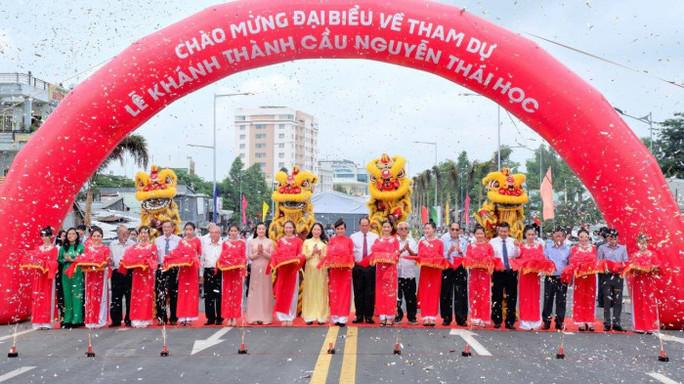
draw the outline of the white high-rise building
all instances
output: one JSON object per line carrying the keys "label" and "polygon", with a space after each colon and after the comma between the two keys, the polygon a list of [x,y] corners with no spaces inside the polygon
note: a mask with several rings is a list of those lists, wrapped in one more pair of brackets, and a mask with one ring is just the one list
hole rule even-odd
{"label": "white high-rise building", "polygon": [[260,166],[268,182],[272,181],[276,172],[283,168],[290,170],[296,165],[303,169],[313,171],[317,165],[318,153],[318,125],[313,115],[284,106],[264,106],[256,108],[238,108],[235,112],[236,151],[247,167],[256,164]]}

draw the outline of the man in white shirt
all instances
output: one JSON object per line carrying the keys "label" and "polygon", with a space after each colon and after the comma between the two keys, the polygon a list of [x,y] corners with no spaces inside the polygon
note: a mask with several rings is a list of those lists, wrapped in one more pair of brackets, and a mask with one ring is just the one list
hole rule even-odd
{"label": "man in white shirt", "polygon": [[406,311],[409,324],[416,324],[417,303],[416,296],[416,278],[418,270],[415,260],[411,260],[404,258],[407,256],[415,256],[417,253],[417,243],[409,234],[409,226],[407,222],[400,222],[397,226],[397,233],[399,237],[400,257],[398,263],[398,283],[397,306],[397,315],[395,319],[395,323],[400,323],[403,318],[402,299],[406,301]]}
{"label": "man in white shirt", "polygon": [[118,271],[121,260],[126,250],[136,243],[129,239],[129,233],[127,228],[124,224],[117,226],[117,239],[111,241],[109,245],[111,256],[111,265],[112,269],[111,280],[111,293],[110,314],[111,322],[110,327],[118,327],[121,325],[123,305],[122,304],[124,297],[126,302],[126,310],[124,322],[126,326],[131,326],[131,321],[129,316],[130,310],[132,277],[132,273],[123,274]]}
{"label": "man in white shirt", "polygon": [[368,261],[372,246],[379,236],[373,232],[369,232],[370,224],[368,217],[364,217],[359,220],[359,225],[360,231],[353,233],[350,237],[353,243],[354,249],[355,265],[352,271],[354,298],[354,302],[356,310],[356,317],[353,323],[360,323],[364,321],[369,324],[373,324],[375,284],[375,267],[369,266]]}
{"label": "man in white shirt", "polygon": [[498,236],[489,241],[492,246],[496,257],[500,258],[504,267],[504,271],[494,271],[492,277],[492,319],[495,328],[500,328],[502,321],[502,305],[504,289],[506,293],[506,298],[507,312],[504,326],[508,329],[515,329],[517,297],[517,289],[518,279],[517,272],[511,269],[511,260],[519,255],[519,249],[514,239],[509,237],[509,223],[503,222],[497,227]]}
{"label": "man in white shirt", "polygon": [[200,274],[203,280],[204,300],[205,312],[207,320],[206,325],[221,325],[223,321],[221,314],[222,273],[216,267],[216,263],[220,256],[222,249],[221,231],[218,225],[210,223],[208,227],[208,237],[202,237],[202,252],[200,258]]}
{"label": "man in white shirt", "polygon": [[[465,326],[468,314],[468,286],[467,282],[468,274],[463,266],[459,266],[456,270],[449,268],[442,271],[442,282],[440,296],[440,314],[443,320],[443,325],[446,326],[450,325],[454,313],[456,321],[459,326]],[[463,258],[468,244],[467,238],[462,233],[459,223],[451,223],[449,227],[449,231],[441,237],[443,243],[445,259],[452,263],[458,258]]]}
{"label": "man in white shirt", "polygon": [[[162,272],[164,257],[177,248],[181,238],[173,233],[174,225],[169,221],[165,221],[162,225],[162,236],[155,238],[155,243],[158,253],[157,257],[158,267],[156,273],[155,288],[157,296],[156,303],[157,322],[175,325],[177,322],[176,310],[178,291],[178,268],[172,268],[165,272]],[[169,312],[167,315],[167,297],[169,300]]]}

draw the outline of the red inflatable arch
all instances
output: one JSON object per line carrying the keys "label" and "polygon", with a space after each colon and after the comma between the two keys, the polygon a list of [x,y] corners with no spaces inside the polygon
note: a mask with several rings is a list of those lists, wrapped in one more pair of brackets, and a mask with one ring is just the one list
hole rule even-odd
{"label": "red inflatable arch", "polygon": [[263,0],[234,2],[213,7],[139,40],[90,77],[69,94],[18,155],[0,191],[0,217],[4,218],[0,233],[0,322],[28,317],[28,292],[16,264],[21,251],[36,245],[40,228],[46,225],[59,226],[82,185],[114,147],[116,143],[169,104],[191,92],[237,72],[290,60],[328,58],[359,58],[381,61],[431,72],[492,99],[526,123],[553,145],[592,193],[608,222],[619,230],[629,249],[634,251],[636,235],[642,231],[651,236],[665,266],[659,292],[662,321],[672,328],[684,328],[683,220],[656,161],[600,93],[529,40],[468,13],[462,9],[433,2],[360,0],[351,5],[346,1]]}

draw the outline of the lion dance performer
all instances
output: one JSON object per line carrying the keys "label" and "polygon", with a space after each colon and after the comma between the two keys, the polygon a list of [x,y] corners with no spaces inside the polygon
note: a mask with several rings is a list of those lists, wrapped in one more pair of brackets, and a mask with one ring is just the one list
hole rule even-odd
{"label": "lion dance performer", "polygon": [[313,206],[311,199],[314,192],[314,186],[319,179],[310,171],[300,170],[299,166],[294,166],[290,174],[282,170],[275,175],[276,184],[272,195],[272,199],[275,203],[275,210],[272,223],[269,229],[269,238],[276,242],[284,235],[284,224],[288,221],[292,221],[296,227],[296,234],[300,236],[306,236],[315,222]]}
{"label": "lion dance performer", "polygon": [[528,196],[526,191],[522,186],[525,182],[526,176],[522,174],[511,174],[510,169],[504,168],[500,171],[490,173],[482,180],[487,192],[487,199],[483,204],[475,218],[478,223],[485,229],[487,238],[493,238],[496,234],[496,228],[498,224],[505,222],[509,224],[512,237],[520,241],[522,239],[524,224],[524,209],[523,205],[528,202]]}
{"label": "lion dance performer", "polygon": [[150,174],[141,171],[136,174],[136,199],[141,202],[141,225],[151,227],[151,239],[161,234],[161,227],[163,222],[168,221],[172,222],[174,226],[173,232],[177,235],[180,231],[180,217],[178,207],[173,199],[176,194],[177,177],[174,171],[170,169],[159,169],[157,165],[152,165]]}
{"label": "lion dance performer", "polygon": [[410,199],[412,191],[411,185],[412,181],[407,177],[405,169],[406,159],[400,156],[390,157],[387,153],[369,162],[367,168],[370,177],[369,186],[370,198],[368,202],[371,230],[380,234],[383,221],[389,221],[395,228],[397,223],[408,220],[412,208]]}

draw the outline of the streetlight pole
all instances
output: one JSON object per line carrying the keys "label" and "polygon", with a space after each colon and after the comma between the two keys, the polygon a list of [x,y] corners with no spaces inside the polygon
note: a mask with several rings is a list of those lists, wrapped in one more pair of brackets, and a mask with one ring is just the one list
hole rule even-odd
{"label": "streetlight pole", "polygon": [[655,123],[652,118],[652,112],[649,112],[646,116],[640,117],[634,116],[626,113],[619,108],[615,107],[613,108],[620,114],[624,116],[629,117],[633,119],[649,125],[649,138],[650,136],[649,149],[652,154],[653,152],[653,131],[655,130],[652,123]]}
{"label": "streetlight pole", "polygon": [[[438,161],[437,142],[418,141],[414,141],[413,143],[418,144],[430,145],[434,147],[434,153],[435,155],[434,164],[438,171]],[[435,176],[435,198],[434,203],[436,206],[437,202],[437,193],[438,195],[437,186],[437,176]]]}
{"label": "streetlight pole", "polygon": [[236,92],[238,93],[216,94],[213,95],[213,137],[211,146],[194,144],[186,144],[190,147],[196,147],[210,149],[212,150],[213,173],[212,194],[212,202],[213,206],[212,223],[218,223],[218,198],[217,194],[216,159],[216,120],[217,122],[216,112],[217,99],[226,97],[253,95],[255,94],[251,92]]}

